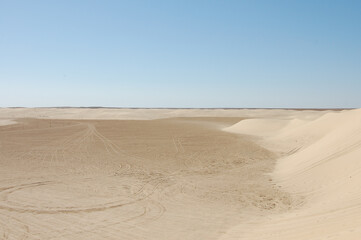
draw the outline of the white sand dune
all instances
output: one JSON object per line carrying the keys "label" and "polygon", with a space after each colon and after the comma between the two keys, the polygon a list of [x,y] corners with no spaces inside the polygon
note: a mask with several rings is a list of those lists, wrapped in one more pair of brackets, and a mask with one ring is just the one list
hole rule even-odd
{"label": "white sand dune", "polygon": [[272,175],[277,184],[287,191],[300,198],[302,202],[299,207],[286,213],[272,215],[252,219],[252,223],[243,223],[235,227],[221,238],[224,239],[361,239],[361,109],[331,113],[327,113],[314,120],[301,120],[296,118],[292,120],[274,119],[257,119],[241,122],[225,130],[241,133],[252,134],[261,137],[264,143],[271,141],[283,145],[283,149],[298,150],[278,160],[275,171]]}

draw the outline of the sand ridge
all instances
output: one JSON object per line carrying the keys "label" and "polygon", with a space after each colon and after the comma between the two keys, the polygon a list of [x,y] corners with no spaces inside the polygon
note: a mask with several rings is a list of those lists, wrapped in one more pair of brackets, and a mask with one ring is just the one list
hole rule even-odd
{"label": "sand ridge", "polygon": [[103,108],[0,108],[0,118],[12,119],[23,118],[52,119],[71,119],[116,120],[146,120],[177,117],[231,117],[254,118],[263,118],[282,117],[288,119],[294,117],[310,119],[316,118],[322,114],[333,111],[331,110],[302,110],[266,109],[151,109]]}
{"label": "sand ridge", "polygon": [[[299,196],[304,198],[302,205],[286,213],[270,215],[266,218],[260,218],[251,224],[244,223],[230,230],[220,239],[360,239],[361,233],[361,200],[360,195],[361,173],[361,109],[340,112],[328,113],[314,120],[302,121],[296,119],[286,122],[282,120],[278,121],[277,129],[271,128],[272,135],[265,131],[263,135],[255,130],[255,134],[265,143],[272,141],[273,146],[277,143],[284,147],[278,149],[289,149],[288,154],[278,160],[275,170],[272,176],[280,187],[295,196]],[[250,124],[255,129],[257,124],[267,125],[267,121],[260,122],[256,119],[247,123],[239,123],[226,129],[228,131],[251,134]],[[270,119],[270,122],[277,122],[277,119]]]}

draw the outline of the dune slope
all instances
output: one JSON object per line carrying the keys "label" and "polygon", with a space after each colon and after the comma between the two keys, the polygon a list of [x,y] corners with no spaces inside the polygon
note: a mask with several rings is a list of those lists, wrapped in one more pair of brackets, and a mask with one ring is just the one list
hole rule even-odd
{"label": "dune slope", "polygon": [[[289,155],[280,158],[272,175],[277,184],[283,189],[302,200],[300,206],[287,213],[277,214],[257,218],[248,223],[243,223],[229,230],[221,239],[360,239],[361,235],[361,123],[361,109],[332,113],[328,113],[314,120],[302,120],[298,119],[286,120],[269,119],[271,124],[267,125],[267,120],[249,120],[245,124],[241,122],[225,130],[241,133],[252,134],[252,127],[255,135],[262,137],[262,141],[277,143],[289,151]],[[258,132],[261,128],[266,130],[262,133]],[[263,127],[268,126],[269,130]]]}

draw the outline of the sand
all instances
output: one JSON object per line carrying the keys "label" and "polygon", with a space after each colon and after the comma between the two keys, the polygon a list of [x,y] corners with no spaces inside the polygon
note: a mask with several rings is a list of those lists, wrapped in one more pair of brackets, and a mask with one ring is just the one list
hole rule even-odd
{"label": "sand", "polygon": [[15,121],[8,119],[0,119],[0,126],[2,126],[16,124],[16,121]]}
{"label": "sand", "polygon": [[[298,196],[303,199],[299,206],[285,213],[278,214],[261,217],[250,223],[242,223],[230,230],[220,239],[361,239],[361,188],[361,109],[345,111],[325,114],[314,120],[308,121],[295,118],[288,121],[273,119],[266,120],[261,122],[257,119],[249,120],[244,126],[241,122],[226,129],[227,131],[250,134],[253,130],[263,144],[285,150],[282,157],[277,161],[276,167],[271,175],[277,185],[293,196]],[[258,131],[256,126],[265,129],[268,121],[273,124],[270,128],[262,134]]]}
{"label": "sand", "polygon": [[4,123],[0,128],[0,235],[2,239],[361,239],[361,200],[360,196],[361,176],[361,110],[332,111],[265,109],[217,110],[177,109],[82,109],[71,108],[10,109],[2,108],[0,112],[0,118]]}

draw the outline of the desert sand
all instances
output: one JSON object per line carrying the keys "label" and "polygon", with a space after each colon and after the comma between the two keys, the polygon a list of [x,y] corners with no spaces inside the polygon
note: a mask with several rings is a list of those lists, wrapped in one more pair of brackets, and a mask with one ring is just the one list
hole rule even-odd
{"label": "desert sand", "polygon": [[361,239],[361,110],[332,111],[265,109],[147,109],[28,108],[1,108],[0,113],[0,238],[6,239],[198,239]]}

